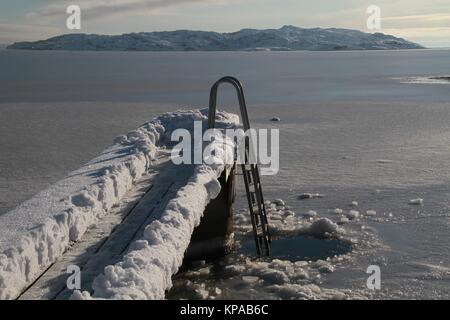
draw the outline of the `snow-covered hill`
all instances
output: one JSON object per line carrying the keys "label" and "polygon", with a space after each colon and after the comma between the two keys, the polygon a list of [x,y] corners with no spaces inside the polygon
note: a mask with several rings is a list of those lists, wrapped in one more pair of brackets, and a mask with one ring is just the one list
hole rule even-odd
{"label": "snow-covered hill", "polygon": [[274,51],[305,50],[374,50],[397,49],[419,49],[424,47],[417,44],[392,36],[379,33],[370,34],[355,30],[331,28],[327,29],[317,28],[309,29],[290,26],[284,26],[279,29],[267,29],[263,30],[245,29],[232,33],[223,33],[199,31],[182,30],[166,32],[144,32],[110,36],[106,35],[84,34],[71,34],[63,35],[44,40],[33,42],[17,42],[7,48],[10,49],[53,50],[85,50],[108,51],[232,51],[248,50],[252,51],[261,50]]}

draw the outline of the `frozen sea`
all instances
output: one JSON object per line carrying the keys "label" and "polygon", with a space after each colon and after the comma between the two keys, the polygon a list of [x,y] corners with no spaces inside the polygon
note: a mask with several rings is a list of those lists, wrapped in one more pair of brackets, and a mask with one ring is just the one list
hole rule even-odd
{"label": "frozen sea", "polygon": [[[123,52],[35,52],[0,50],[0,214],[4,213],[97,155],[118,135],[129,131],[164,111],[207,106],[210,85],[222,75],[233,75],[241,79],[245,86],[251,122],[257,128],[280,128],[280,172],[275,176],[263,177],[265,196],[269,199],[283,198],[296,212],[303,213],[314,209],[320,216],[336,218],[330,209],[357,210],[364,214],[368,210],[377,211],[376,217],[366,216],[346,227],[362,237],[367,233],[373,234],[373,247],[323,279],[321,286],[331,288],[366,288],[366,267],[379,264],[382,272],[382,289],[376,296],[382,298],[450,298],[450,83],[439,81],[419,81],[427,77],[450,75],[450,50],[434,50],[359,52],[297,52],[153,53]],[[220,101],[224,109],[237,112],[232,91],[224,88]],[[323,198],[305,200],[297,199],[301,193],[321,193]],[[418,198],[425,199],[422,206],[408,205],[409,200]],[[245,207],[245,198],[240,195],[236,207]],[[358,208],[349,208],[351,201],[358,201]],[[270,122],[274,116],[281,117],[281,122]]]}

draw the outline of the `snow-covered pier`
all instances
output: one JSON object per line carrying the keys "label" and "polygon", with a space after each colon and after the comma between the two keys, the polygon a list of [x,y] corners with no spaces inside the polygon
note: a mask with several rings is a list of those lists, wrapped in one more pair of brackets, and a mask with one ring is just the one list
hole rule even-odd
{"label": "snow-covered pier", "polygon": [[[162,299],[171,285],[171,277],[178,271],[185,257],[211,253],[230,244],[231,220],[230,205],[233,197],[233,180],[232,167],[218,164],[176,165],[171,160],[171,134],[175,129],[184,128],[191,131],[194,121],[201,121],[207,126],[207,110],[194,110],[168,113],[156,118],[124,136],[117,137],[114,144],[99,156],[67,177],[0,218],[0,299]],[[67,284],[68,272],[74,266],[81,271],[81,290],[68,289]],[[218,112],[216,125],[223,128],[235,127],[239,120],[236,115]],[[206,211],[204,222],[210,225],[202,229],[201,220]],[[212,230],[211,225],[220,226]]]}

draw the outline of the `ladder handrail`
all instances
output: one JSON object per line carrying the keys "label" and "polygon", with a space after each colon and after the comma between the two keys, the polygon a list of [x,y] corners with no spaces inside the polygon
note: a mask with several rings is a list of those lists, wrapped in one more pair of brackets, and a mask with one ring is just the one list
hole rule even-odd
{"label": "ladder handrail", "polygon": [[210,93],[209,107],[208,120],[208,127],[212,130],[215,126],[215,122],[217,102],[218,89],[221,84],[226,83],[230,84],[235,87],[237,93],[243,125],[245,131],[249,130],[250,126],[246,103],[242,85],[240,81],[236,78],[231,76],[227,76],[218,80],[212,87]]}
{"label": "ladder handrail", "polygon": [[[246,139],[245,146],[245,163],[241,165],[244,177],[245,186],[254,234],[257,252],[260,257],[263,254],[267,256],[271,256],[271,238],[268,226],[268,222],[259,173],[258,164],[247,164],[249,153],[249,144]],[[226,83],[231,84],[236,90],[238,98],[244,130],[248,131],[250,126],[246,103],[244,94],[243,87],[239,80],[231,76],[227,76],[218,80],[212,87],[210,93],[208,120],[208,125],[209,129],[215,129],[215,124],[218,88],[221,84]]]}

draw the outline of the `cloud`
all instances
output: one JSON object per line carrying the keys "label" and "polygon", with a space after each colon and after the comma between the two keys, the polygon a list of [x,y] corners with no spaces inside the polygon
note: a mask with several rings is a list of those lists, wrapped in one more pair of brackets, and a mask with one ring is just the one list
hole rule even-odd
{"label": "cloud", "polygon": [[[223,3],[223,0],[107,0],[79,0],[72,3],[79,5],[82,11],[83,20],[88,20],[126,14],[150,12],[157,9],[169,7],[186,4],[199,3]],[[61,4],[59,0],[58,3],[51,3],[33,12],[28,13],[27,16],[29,19],[42,18],[58,20],[62,17],[67,17],[66,10],[68,4]]]}
{"label": "cloud", "polygon": [[64,30],[61,28],[51,27],[31,25],[22,24],[6,23],[0,23],[0,43],[5,43],[9,44],[18,41],[26,41],[32,39],[38,39],[44,36],[49,36],[61,33]]}
{"label": "cloud", "polygon": [[428,47],[450,47],[450,43],[448,39],[450,39],[450,27],[420,27],[416,28],[387,28],[382,30],[383,32],[404,38],[419,43]]}
{"label": "cloud", "polygon": [[429,38],[441,37],[440,38],[448,37],[448,30],[450,26],[450,13],[436,13],[434,14],[413,15],[395,16],[386,17],[382,18],[382,23],[383,29],[390,31],[393,30],[399,30],[403,29],[402,34],[409,34],[416,38],[416,34],[419,34],[422,39],[426,33]]}
{"label": "cloud", "polygon": [[415,39],[419,38],[433,40],[441,40],[450,38],[450,27],[420,27],[418,28],[389,28],[383,29],[383,32],[400,36],[405,37],[411,39]]}
{"label": "cloud", "polygon": [[412,15],[399,16],[389,17],[384,17],[383,20],[390,21],[409,20],[418,21],[450,21],[450,13],[437,13],[435,14]]}

